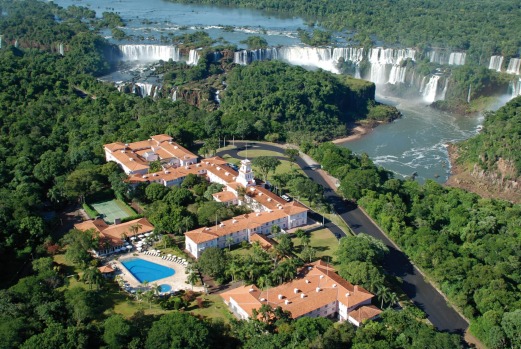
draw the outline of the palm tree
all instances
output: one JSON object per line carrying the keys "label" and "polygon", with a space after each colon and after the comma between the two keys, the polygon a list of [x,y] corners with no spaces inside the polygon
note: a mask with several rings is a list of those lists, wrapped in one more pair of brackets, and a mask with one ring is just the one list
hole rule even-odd
{"label": "palm tree", "polygon": [[388,300],[391,291],[388,287],[384,285],[381,285],[377,287],[377,292],[376,292],[378,297],[381,301],[381,309],[383,309],[383,306],[384,302]]}
{"label": "palm tree", "polygon": [[398,296],[395,292],[391,292],[388,296],[388,300],[389,304],[388,306],[389,308],[393,306],[399,301],[399,297]]}
{"label": "palm tree", "polygon": [[142,225],[138,223],[135,223],[129,227],[129,230],[132,236],[136,235],[138,232],[142,227]]}
{"label": "palm tree", "polygon": [[228,246],[230,252],[231,249],[231,245],[234,241],[234,239],[230,236],[229,235],[226,239],[226,243]]}
{"label": "palm tree", "polygon": [[238,186],[236,190],[237,190],[237,194],[238,198],[240,201],[244,201],[245,196],[247,191],[246,188],[247,187],[239,186]]}
{"label": "palm tree", "polygon": [[199,277],[196,271],[191,271],[188,276],[187,280],[190,284],[193,290],[194,285],[199,279]]}
{"label": "palm tree", "polygon": [[98,290],[103,278],[103,277],[101,273],[98,268],[94,267],[91,267],[84,270],[83,278],[84,282],[89,284],[89,289],[92,289],[92,284],[96,284]]}

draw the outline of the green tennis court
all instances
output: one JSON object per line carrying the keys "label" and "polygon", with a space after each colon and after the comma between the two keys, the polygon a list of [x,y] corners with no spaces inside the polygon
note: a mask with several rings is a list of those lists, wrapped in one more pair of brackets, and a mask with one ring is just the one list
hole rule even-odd
{"label": "green tennis court", "polygon": [[109,201],[92,204],[91,205],[103,218],[106,223],[112,224],[116,218],[123,218],[131,216],[136,214],[135,212],[119,200],[113,200]]}

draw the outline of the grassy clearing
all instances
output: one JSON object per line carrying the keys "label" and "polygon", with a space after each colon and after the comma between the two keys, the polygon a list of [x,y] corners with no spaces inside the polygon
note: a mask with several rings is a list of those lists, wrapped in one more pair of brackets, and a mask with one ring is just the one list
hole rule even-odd
{"label": "grassy clearing", "polygon": [[[335,261],[335,253],[338,248],[339,244],[338,239],[334,235],[329,229],[324,228],[324,229],[317,230],[310,233],[308,233],[310,237],[310,246],[317,250],[316,257],[323,260],[328,261]],[[292,239],[295,247],[295,251],[299,254],[303,247],[299,239],[293,233]]]}
{"label": "grassy clearing", "polygon": [[228,308],[219,295],[205,295],[200,297],[204,300],[204,308],[197,308],[197,302],[193,302],[187,309],[194,315],[199,315],[211,319],[220,319],[224,321],[224,323],[229,323],[233,316],[228,310]]}

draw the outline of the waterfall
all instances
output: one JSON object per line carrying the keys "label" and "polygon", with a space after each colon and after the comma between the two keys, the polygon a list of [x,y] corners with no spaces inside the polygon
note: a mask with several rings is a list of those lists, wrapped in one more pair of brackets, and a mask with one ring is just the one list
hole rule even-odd
{"label": "waterfall", "polygon": [[188,65],[197,65],[200,57],[199,56],[198,50],[192,49],[189,52],[189,58],[187,62]]}
{"label": "waterfall", "polygon": [[521,78],[519,78],[518,81],[511,81],[509,84],[509,91],[512,99],[518,96],[521,96]]}
{"label": "waterfall", "polygon": [[248,63],[248,51],[246,50],[241,50],[243,51],[238,51],[234,53],[234,58],[233,63],[241,65],[247,65]]}
{"label": "waterfall", "polygon": [[497,72],[501,72],[501,70],[503,63],[504,57],[502,56],[491,56],[489,65],[489,69],[497,71]]}
{"label": "waterfall", "polygon": [[340,58],[343,58],[345,62],[346,61],[352,62],[357,64],[361,62],[363,59],[363,48],[359,48],[349,47],[347,48],[334,48],[332,54],[332,58],[335,62],[339,62]]}
{"label": "waterfall", "polygon": [[215,101],[219,104],[221,104],[221,100],[219,96],[220,94],[220,90],[217,90],[215,94]]}
{"label": "waterfall", "polygon": [[470,103],[471,99],[471,85],[469,85],[467,100],[467,103]]}
{"label": "waterfall", "polygon": [[0,50],[2,47],[2,35],[0,35]]}
{"label": "waterfall", "polygon": [[160,61],[158,60],[168,61],[171,59],[174,61],[180,61],[180,56],[179,49],[174,46],[148,45],[118,45],[118,47],[121,61]]}
{"label": "waterfall", "polygon": [[156,87],[154,85],[149,83],[145,83],[137,82],[135,85],[133,93],[142,97],[151,96],[152,96],[152,92],[154,87]]}
{"label": "waterfall", "polygon": [[177,101],[177,92],[178,92],[176,88],[174,88],[172,95],[172,101],[175,101],[173,102]]}
{"label": "waterfall", "polygon": [[59,54],[63,56],[64,54],[64,47],[63,43],[58,44],[58,48],[57,46]]}
{"label": "waterfall", "polygon": [[291,64],[308,67],[320,68],[335,73],[339,73],[335,63],[332,58],[332,50],[328,48],[300,47],[294,46],[296,47],[282,47],[277,50],[277,59],[284,61]]}
{"label": "waterfall", "polygon": [[521,58],[511,58],[508,65],[506,72],[510,74],[520,75]]}
{"label": "waterfall", "polygon": [[398,65],[393,65],[390,72],[388,83],[393,84],[393,85],[399,83],[405,83],[406,71],[406,67],[396,66]]}
{"label": "waterfall", "polygon": [[438,84],[438,82],[440,78],[440,76],[436,75],[432,75],[430,78],[428,83],[426,84],[422,94],[424,101],[429,103],[433,103],[436,99]]}
{"label": "waterfall", "polygon": [[451,65],[464,65],[465,63],[466,57],[466,53],[455,52],[451,52],[453,53],[450,53],[448,64]]}
{"label": "waterfall", "polygon": [[17,48],[18,48],[19,44],[17,38],[14,43],[14,47]]}
{"label": "waterfall", "polygon": [[434,51],[430,51],[429,54],[429,59],[431,63],[440,64],[438,65],[443,65],[448,63],[448,60],[445,52]]}

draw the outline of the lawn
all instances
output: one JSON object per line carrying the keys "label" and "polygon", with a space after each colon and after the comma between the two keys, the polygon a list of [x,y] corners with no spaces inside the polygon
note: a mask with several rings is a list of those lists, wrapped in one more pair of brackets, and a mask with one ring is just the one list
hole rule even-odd
{"label": "lawn", "polygon": [[188,309],[192,314],[201,316],[212,319],[222,319],[225,323],[229,323],[233,316],[229,311],[227,306],[219,295],[205,295],[200,297],[202,297],[204,301],[204,308],[199,309],[196,304],[198,302],[193,302]]}
{"label": "lawn", "polygon": [[[324,228],[319,230],[308,233],[310,237],[310,246],[317,250],[316,258],[321,259],[325,261],[335,261],[335,253],[339,245],[339,241],[329,229]],[[301,251],[302,247],[300,240],[293,233],[292,239],[296,251]]]}

